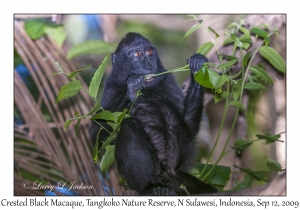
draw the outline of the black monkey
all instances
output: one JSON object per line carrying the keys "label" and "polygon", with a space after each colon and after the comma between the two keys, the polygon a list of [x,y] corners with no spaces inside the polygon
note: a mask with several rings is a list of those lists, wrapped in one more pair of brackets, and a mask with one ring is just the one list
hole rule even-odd
{"label": "black monkey", "polygon": [[[115,156],[118,167],[126,179],[129,187],[145,195],[186,195],[185,191],[179,187],[182,183],[191,194],[218,192],[215,188],[201,181],[188,173],[192,165],[195,152],[195,137],[198,131],[203,109],[203,88],[193,79],[193,74],[200,69],[207,58],[199,54],[194,54],[189,60],[191,75],[190,87],[185,98],[172,75],[168,74],[144,80],[145,75],[166,71],[159,58],[155,47],[144,37],[136,33],[128,33],[121,41],[112,57],[112,71],[106,82],[101,103],[104,109],[112,112],[121,111],[131,106],[138,90],[142,92],[133,105],[129,118],[124,120],[115,143]],[[93,122],[90,132],[94,143],[100,126]],[[102,141],[106,134],[100,134]]]}

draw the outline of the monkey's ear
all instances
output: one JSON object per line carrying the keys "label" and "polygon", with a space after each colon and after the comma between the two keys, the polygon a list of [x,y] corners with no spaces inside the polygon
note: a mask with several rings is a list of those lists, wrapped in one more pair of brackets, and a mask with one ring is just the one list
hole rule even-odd
{"label": "monkey's ear", "polygon": [[116,54],[115,53],[111,53],[111,59],[113,65],[114,63],[116,58]]}

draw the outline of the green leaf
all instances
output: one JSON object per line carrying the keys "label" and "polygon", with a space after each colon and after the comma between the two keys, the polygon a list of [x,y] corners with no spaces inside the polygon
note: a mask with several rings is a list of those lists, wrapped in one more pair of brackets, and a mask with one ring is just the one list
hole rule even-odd
{"label": "green leaf", "polygon": [[223,69],[231,66],[235,64],[238,60],[239,59],[236,59],[229,61],[225,63],[221,64],[218,66],[217,65],[217,69]]}
{"label": "green leaf", "polygon": [[252,82],[248,83],[246,83],[244,88],[250,90],[262,90],[266,89],[265,86],[261,85],[263,84]]}
{"label": "green leaf", "polygon": [[99,150],[97,149],[99,149],[100,135],[100,134],[103,129],[101,126],[97,133],[96,137],[96,141],[94,146],[93,155],[94,159],[93,157],[95,163],[97,163],[98,159]]}
{"label": "green leaf", "polygon": [[198,24],[193,25],[186,33],[184,36],[184,38],[191,35],[191,34],[201,27],[203,25],[200,23],[196,23]]}
{"label": "green leaf", "polygon": [[244,176],[244,180],[243,181],[239,183],[235,183],[234,186],[234,190],[236,191],[243,190],[247,189],[251,187],[253,182],[257,180],[255,179],[251,176],[249,174],[245,174]]}
{"label": "green leaf", "polygon": [[240,82],[239,84],[235,84],[233,87],[233,98],[236,102],[237,101],[241,93],[242,84]]}
{"label": "green leaf", "polygon": [[277,141],[281,141],[282,143],[282,141],[278,139],[282,136],[280,134],[276,134],[274,135],[267,133],[264,134],[259,134],[255,135],[259,138],[257,139],[264,139],[266,140],[266,144],[270,144],[275,142]]}
{"label": "green leaf", "polygon": [[240,27],[239,30],[244,34],[248,36],[250,36],[250,34],[249,30],[244,27]]}
{"label": "green leaf", "polygon": [[113,113],[109,112],[111,111],[105,110],[100,112],[99,112],[90,119],[92,120],[101,119],[107,121],[114,121],[115,123],[115,119]]}
{"label": "green leaf", "polygon": [[59,93],[56,99],[55,103],[58,103],[60,100],[75,96],[79,91],[82,87],[81,82],[79,80],[75,80],[65,85],[61,88]]}
{"label": "green leaf", "polygon": [[45,32],[57,45],[61,47],[63,44],[67,36],[65,29],[63,26],[59,26],[61,27],[54,27],[56,28],[50,27],[45,27]]}
{"label": "green leaf", "polygon": [[280,163],[275,160],[270,160],[272,161],[267,161],[266,163],[266,167],[270,170],[268,171],[284,171],[281,166]]}
{"label": "green leaf", "polygon": [[231,101],[230,105],[234,106],[238,108],[243,111],[245,111],[244,107],[242,103],[238,101]]}
{"label": "green leaf", "polygon": [[235,33],[231,33],[230,36],[232,40],[235,40],[237,36],[237,34]]}
{"label": "green leaf", "polygon": [[242,72],[242,70],[239,71],[235,74],[231,76],[227,76],[232,79],[233,79],[239,76]]}
{"label": "green leaf", "polygon": [[[222,186],[226,186],[227,183],[230,177],[231,169],[230,167],[217,165],[216,166],[208,176],[205,181],[206,181],[214,185]],[[206,164],[197,164],[197,169],[199,172],[200,173],[204,169],[205,165]],[[208,164],[206,170],[207,173],[213,166],[212,164]]]}
{"label": "green leaf", "polygon": [[214,88],[217,89],[219,89],[223,87],[223,86],[229,79],[227,76],[223,75],[221,75],[218,79],[216,83],[214,84]]}
{"label": "green leaf", "polygon": [[243,58],[243,62],[244,66],[247,66],[248,61],[251,56],[252,50],[248,52],[247,52],[245,56]]}
{"label": "green leaf", "polygon": [[39,38],[45,34],[45,29],[48,27],[58,27],[62,26],[61,24],[57,24],[49,22],[44,21],[44,20],[35,19],[33,20],[27,20],[25,23],[25,27],[24,25],[25,30],[32,40],[33,38],[34,40]]}
{"label": "green leaf", "polygon": [[68,78],[72,79],[73,78],[83,71],[87,69],[91,68],[91,64],[89,64],[84,67],[80,69],[70,73],[68,76]]}
{"label": "green leaf", "polygon": [[223,46],[227,45],[234,42],[230,36],[229,38],[225,39],[223,43]]}
{"label": "green leaf", "polygon": [[209,77],[210,80],[213,85],[214,90],[215,89],[219,89],[220,87],[218,83],[220,81],[220,77],[222,77],[213,70],[209,68],[208,68],[206,72],[208,73]]}
{"label": "green leaf", "polygon": [[253,142],[247,142],[243,139],[241,138],[239,138],[235,140],[234,145],[235,145],[234,149],[236,149],[239,155],[243,150],[244,150],[249,147],[252,143]]}
{"label": "green leaf", "polygon": [[47,23],[36,20],[25,21],[25,30],[32,40],[33,39],[37,39],[44,35],[45,31],[45,26],[46,24]]}
{"label": "green leaf", "polygon": [[266,82],[272,85],[274,84],[274,81],[273,80],[269,75],[263,68],[256,66],[251,66],[250,69],[255,75],[259,77]]}
{"label": "green leaf", "polygon": [[74,46],[70,49],[67,55],[67,59],[68,57],[69,59],[80,55],[95,54],[109,54],[115,50],[116,49],[116,45],[114,44],[110,44],[102,41],[96,40],[91,40],[84,42]]}
{"label": "green leaf", "polygon": [[259,181],[262,181],[267,182],[266,178],[268,174],[268,171],[264,171],[258,170],[260,171],[254,171],[248,168],[240,168],[236,166],[234,166],[238,168],[242,171],[246,173],[252,177],[253,178]]}
{"label": "green leaf", "polygon": [[248,43],[242,43],[242,47],[247,50],[250,46],[250,44]]}
{"label": "green leaf", "polygon": [[265,38],[269,35],[267,31],[266,33],[266,31],[261,29],[257,27],[254,27],[250,29],[250,32],[254,34],[263,38]]}
{"label": "green leaf", "polygon": [[245,35],[240,37],[239,36],[239,41],[244,42],[242,43],[247,43],[251,44],[252,42],[252,40],[249,36]]}
{"label": "green leaf", "polygon": [[215,45],[211,42],[207,42],[202,45],[200,47],[197,51],[197,53],[199,53],[205,56],[205,54],[206,56],[213,47]]}
{"label": "green leaf", "polygon": [[80,139],[79,132],[79,128],[81,120],[82,119],[78,119],[77,123],[76,124],[75,131],[76,129],[76,135],[78,139]]}
{"label": "green leaf", "polygon": [[94,75],[90,83],[89,89],[89,93],[91,96],[92,97],[96,99],[100,84],[106,67],[110,56],[109,54],[108,56],[106,56],[99,67],[94,74]]}
{"label": "green leaf", "polygon": [[105,147],[106,151],[101,160],[100,164],[100,168],[102,172],[103,172],[107,171],[111,164],[114,162],[115,158],[115,145],[108,145]]}
{"label": "green leaf", "polygon": [[[214,85],[212,83],[208,73],[208,69],[207,69],[204,67],[202,67],[200,71],[196,72],[194,75],[195,80],[204,87],[212,89],[214,89]],[[218,73],[217,75],[219,76]]]}
{"label": "green leaf", "polygon": [[220,36],[210,27],[208,27],[208,30],[213,33],[214,33],[216,37],[214,38],[218,38]]}
{"label": "green leaf", "polygon": [[72,117],[71,119],[67,119],[64,125],[64,129],[67,129],[70,124],[73,120]]}
{"label": "green leaf", "polygon": [[270,47],[266,46],[261,46],[259,52],[260,50],[260,54],[265,58],[278,70],[284,73],[285,73],[285,64],[283,59],[279,53],[277,51]]}
{"label": "green leaf", "polygon": [[238,23],[234,22],[230,23],[230,24],[225,27],[227,28],[238,27],[240,25]]}

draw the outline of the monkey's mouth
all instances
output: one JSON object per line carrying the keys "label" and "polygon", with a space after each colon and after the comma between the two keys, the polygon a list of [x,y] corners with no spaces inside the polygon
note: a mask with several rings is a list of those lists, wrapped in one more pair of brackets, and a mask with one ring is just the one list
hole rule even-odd
{"label": "monkey's mouth", "polygon": [[144,77],[144,81],[148,82],[148,83],[153,81],[154,79],[152,76],[152,74],[148,74],[150,75],[145,75]]}

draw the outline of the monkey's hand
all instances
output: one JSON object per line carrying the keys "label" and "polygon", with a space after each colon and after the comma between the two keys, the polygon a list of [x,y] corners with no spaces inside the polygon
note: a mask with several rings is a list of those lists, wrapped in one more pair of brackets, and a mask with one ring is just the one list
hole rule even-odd
{"label": "monkey's hand", "polygon": [[187,59],[187,64],[191,65],[190,66],[190,68],[193,74],[194,74],[200,70],[198,69],[201,69],[204,63],[208,62],[208,59],[204,56],[200,54],[196,54],[192,55],[190,59]]}
{"label": "monkey's hand", "polygon": [[142,89],[144,86],[144,75],[130,75],[127,80],[127,95],[132,102],[135,99],[137,91]]}

